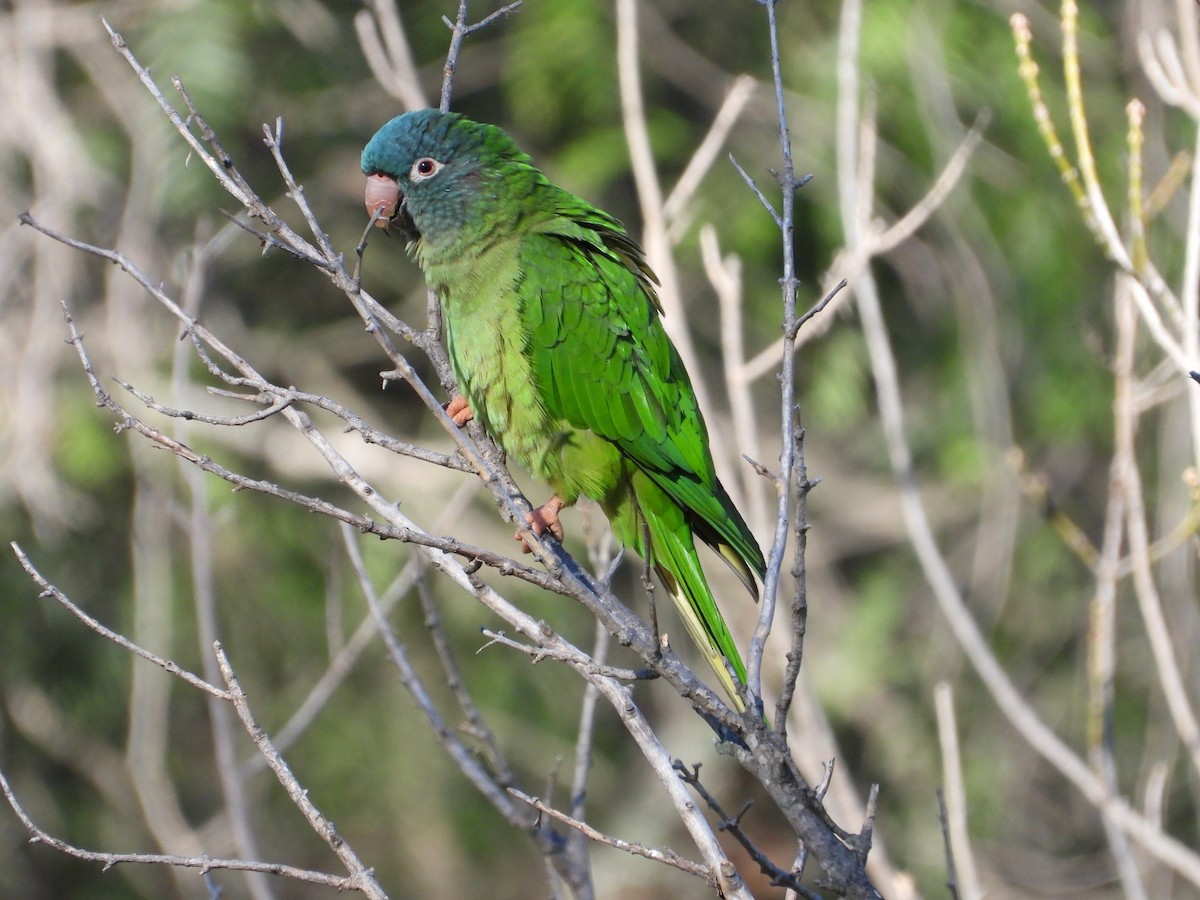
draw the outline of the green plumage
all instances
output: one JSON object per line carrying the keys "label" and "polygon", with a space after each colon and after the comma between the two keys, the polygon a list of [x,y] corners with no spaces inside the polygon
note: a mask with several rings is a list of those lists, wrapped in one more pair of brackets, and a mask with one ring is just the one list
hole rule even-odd
{"label": "green plumage", "polygon": [[393,119],[372,138],[361,156],[364,174],[394,179],[400,204],[384,211],[409,239],[409,249],[442,302],[449,355],[458,383],[476,418],[512,457],[550,485],[567,506],[584,494],[600,503],[619,541],[649,560],[670,592],[689,632],[740,709],[741,704],[723,658],[744,682],[745,669],[699,564],[694,537],[714,547],[754,594],[766,567],[760,548],[715,474],[706,430],[689,378],[661,323],[654,278],[639,247],[614,218],[550,183],[503,130],[452,114],[423,109]]}

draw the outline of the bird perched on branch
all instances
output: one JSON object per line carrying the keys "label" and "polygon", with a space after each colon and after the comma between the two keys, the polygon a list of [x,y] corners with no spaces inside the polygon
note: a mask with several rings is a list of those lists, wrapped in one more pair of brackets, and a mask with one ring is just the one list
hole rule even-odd
{"label": "bird perched on branch", "polygon": [[619,542],[650,562],[669,592],[687,628],[739,710],[744,708],[735,680],[745,683],[745,668],[700,565],[695,538],[713,547],[757,599],[756,581],[766,572],[763,552],[715,474],[707,430],[686,370],[662,326],[655,278],[639,246],[616,219],[548,181],[504,130],[451,113],[420,109],[395,118],[378,131],[362,152],[367,208],[381,226],[397,228],[442,305],[448,353],[461,393],[446,409],[460,426],[474,417],[505,451],[555,490],[554,496],[529,516],[533,531],[564,537],[557,513],[584,495],[600,503]]}

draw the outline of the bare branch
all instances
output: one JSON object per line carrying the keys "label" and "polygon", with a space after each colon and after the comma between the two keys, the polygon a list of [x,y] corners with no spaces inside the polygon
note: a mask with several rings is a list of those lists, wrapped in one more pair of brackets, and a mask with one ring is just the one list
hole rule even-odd
{"label": "bare branch", "polygon": [[386,90],[401,101],[408,110],[426,108],[428,103],[421,85],[408,41],[402,25],[396,0],[367,0],[367,8],[355,14],[354,24],[361,48],[374,76]]}
{"label": "bare branch", "polygon": [[684,220],[683,214],[706,174],[714,163],[721,148],[751,97],[757,82],[751,76],[741,75],[736,78],[730,87],[706,135],[693,154],[673,188],[663,203],[663,215],[672,239],[677,240]]}
{"label": "bare branch", "polygon": [[714,795],[705,788],[699,777],[700,763],[694,764],[690,769],[680,760],[675,760],[673,765],[681,780],[695,791],[720,820],[718,830],[729,833],[746,851],[759,867],[760,871],[769,876],[773,886],[783,886],[803,897],[819,900],[820,895],[807,889],[800,882],[798,873],[786,871],[776,866],[750,838],[741,827],[741,820],[752,804],[748,800],[735,816],[729,816]]}
{"label": "bare branch", "polygon": [[105,626],[77,606],[64,594],[41,575],[18,544],[11,542],[10,546],[23,569],[42,588],[42,596],[51,597],[80,620],[90,629],[133,654],[145,659],[202,691],[219,699],[231,700],[229,693],[215,686],[181,667],[177,664],[137,645],[119,633]]}
{"label": "bare branch", "polygon": [[340,877],[321,872],[297,868],[286,864],[197,856],[133,853],[111,853],[81,849],[46,832],[33,821],[19,803],[5,775],[0,770],[0,787],[8,803],[29,833],[31,842],[44,844],[73,858],[101,864],[105,871],[121,864],[158,865],[199,869],[202,875],[217,870],[234,870],[276,875],[303,882],[333,887],[339,891],[348,890],[359,891],[370,897],[387,898],[382,892],[372,891],[367,885],[372,880],[368,873]]}
{"label": "bare branch", "polygon": [[452,33],[451,40],[443,72],[443,79],[439,109],[444,112],[449,111],[454,78],[463,42],[467,36],[487,27],[495,22],[520,8],[524,0],[516,0],[500,8],[475,24],[467,24],[468,10],[468,0],[459,0],[457,16],[454,22],[443,16],[443,20]]}
{"label": "bare branch", "polygon": [[703,880],[711,886],[716,886],[716,880],[706,866],[680,857],[671,849],[660,850],[646,847],[637,843],[627,841],[604,834],[583,821],[568,815],[549,806],[539,799],[510,786],[508,793],[542,813],[566,824],[594,842],[606,845],[625,852],[671,866]]}
{"label": "bare branch", "polygon": [[[535,664],[546,658],[553,658],[571,662],[573,658],[570,654],[556,652],[545,647],[533,646],[512,639],[503,633],[484,628],[480,632],[490,640],[478,652],[485,650],[493,644],[499,644],[524,653],[532,657]],[[584,666],[589,674],[625,681],[653,680],[660,676],[654,669],[631,669],[609,666],[598,663],[594,663]]]}
{"label": "bare branch", "polygon": [[804,182],[796,180],[786,108],[779,45],[776,0],[766,0],[773,80],[775,89],[778,138],[783,165],[778,177],[781,194],[780,207],[776,222],[780,230],[782,263],[781,291],[783,348],[780,376],[780,433],[783,437],[777,486],[776,516],[773,538],[767,554],[767,571],[764,579],[759,616],[747,657],[747,684],[750,695],[761,703],[763,654],[772,628],[790,525],[791,487],[797,462],[795,442],[790,439],[796,422],[794,340],[799,326],[796,317],[797,291],[794,250],[794,209],[796,189]]}
{"label": "bare branch", "polygon": [[967,826],[967,809],[952,690],[948,682],[940,682],[935,689],[935,706],[942,757],[943,789],[937,794],[941,803],[944,792],[943,825],[945,830],[950,882],[955,886],[954,893],[956,900],[976,900],[984,896],[976,869]]}
{"label": "bare branch", "polygon": [[341,860],[349,872],[349,882],[373,900],[387,900],[387,896],[374,877],[373,872],[362,863],[346,840],[338,834],[332,823],[321,814],[309,797],[309,793],[298,781],[263,729],[255,720],[244,693],[220,643],[216,641],[213,648],[224,680],[229,690],[231,700],[242,724],[293,803],[302,813],[314,831]]}

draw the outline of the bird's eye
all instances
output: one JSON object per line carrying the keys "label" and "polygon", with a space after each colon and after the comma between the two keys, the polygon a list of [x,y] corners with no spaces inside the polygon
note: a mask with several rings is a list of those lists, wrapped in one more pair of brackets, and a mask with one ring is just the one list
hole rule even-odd
{"label": "bird's eye", "polygon": [[424,157],[415,161],[410,172],[410,177],[416,181],[426,180],[436,174],[442,167],[442,163],[430,157]]}

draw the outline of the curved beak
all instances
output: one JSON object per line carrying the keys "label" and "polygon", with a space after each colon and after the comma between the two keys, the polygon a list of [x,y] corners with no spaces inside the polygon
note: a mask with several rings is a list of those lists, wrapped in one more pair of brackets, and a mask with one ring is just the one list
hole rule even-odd
{"label": "curved beak", "polygon": [[386,231],[390,223],[399,212],[402,198],[399,186],[395,179],[383,174],[368,175],[365,193],[365,202],[368,213],[373,217],[378,216],[375,224]]}

